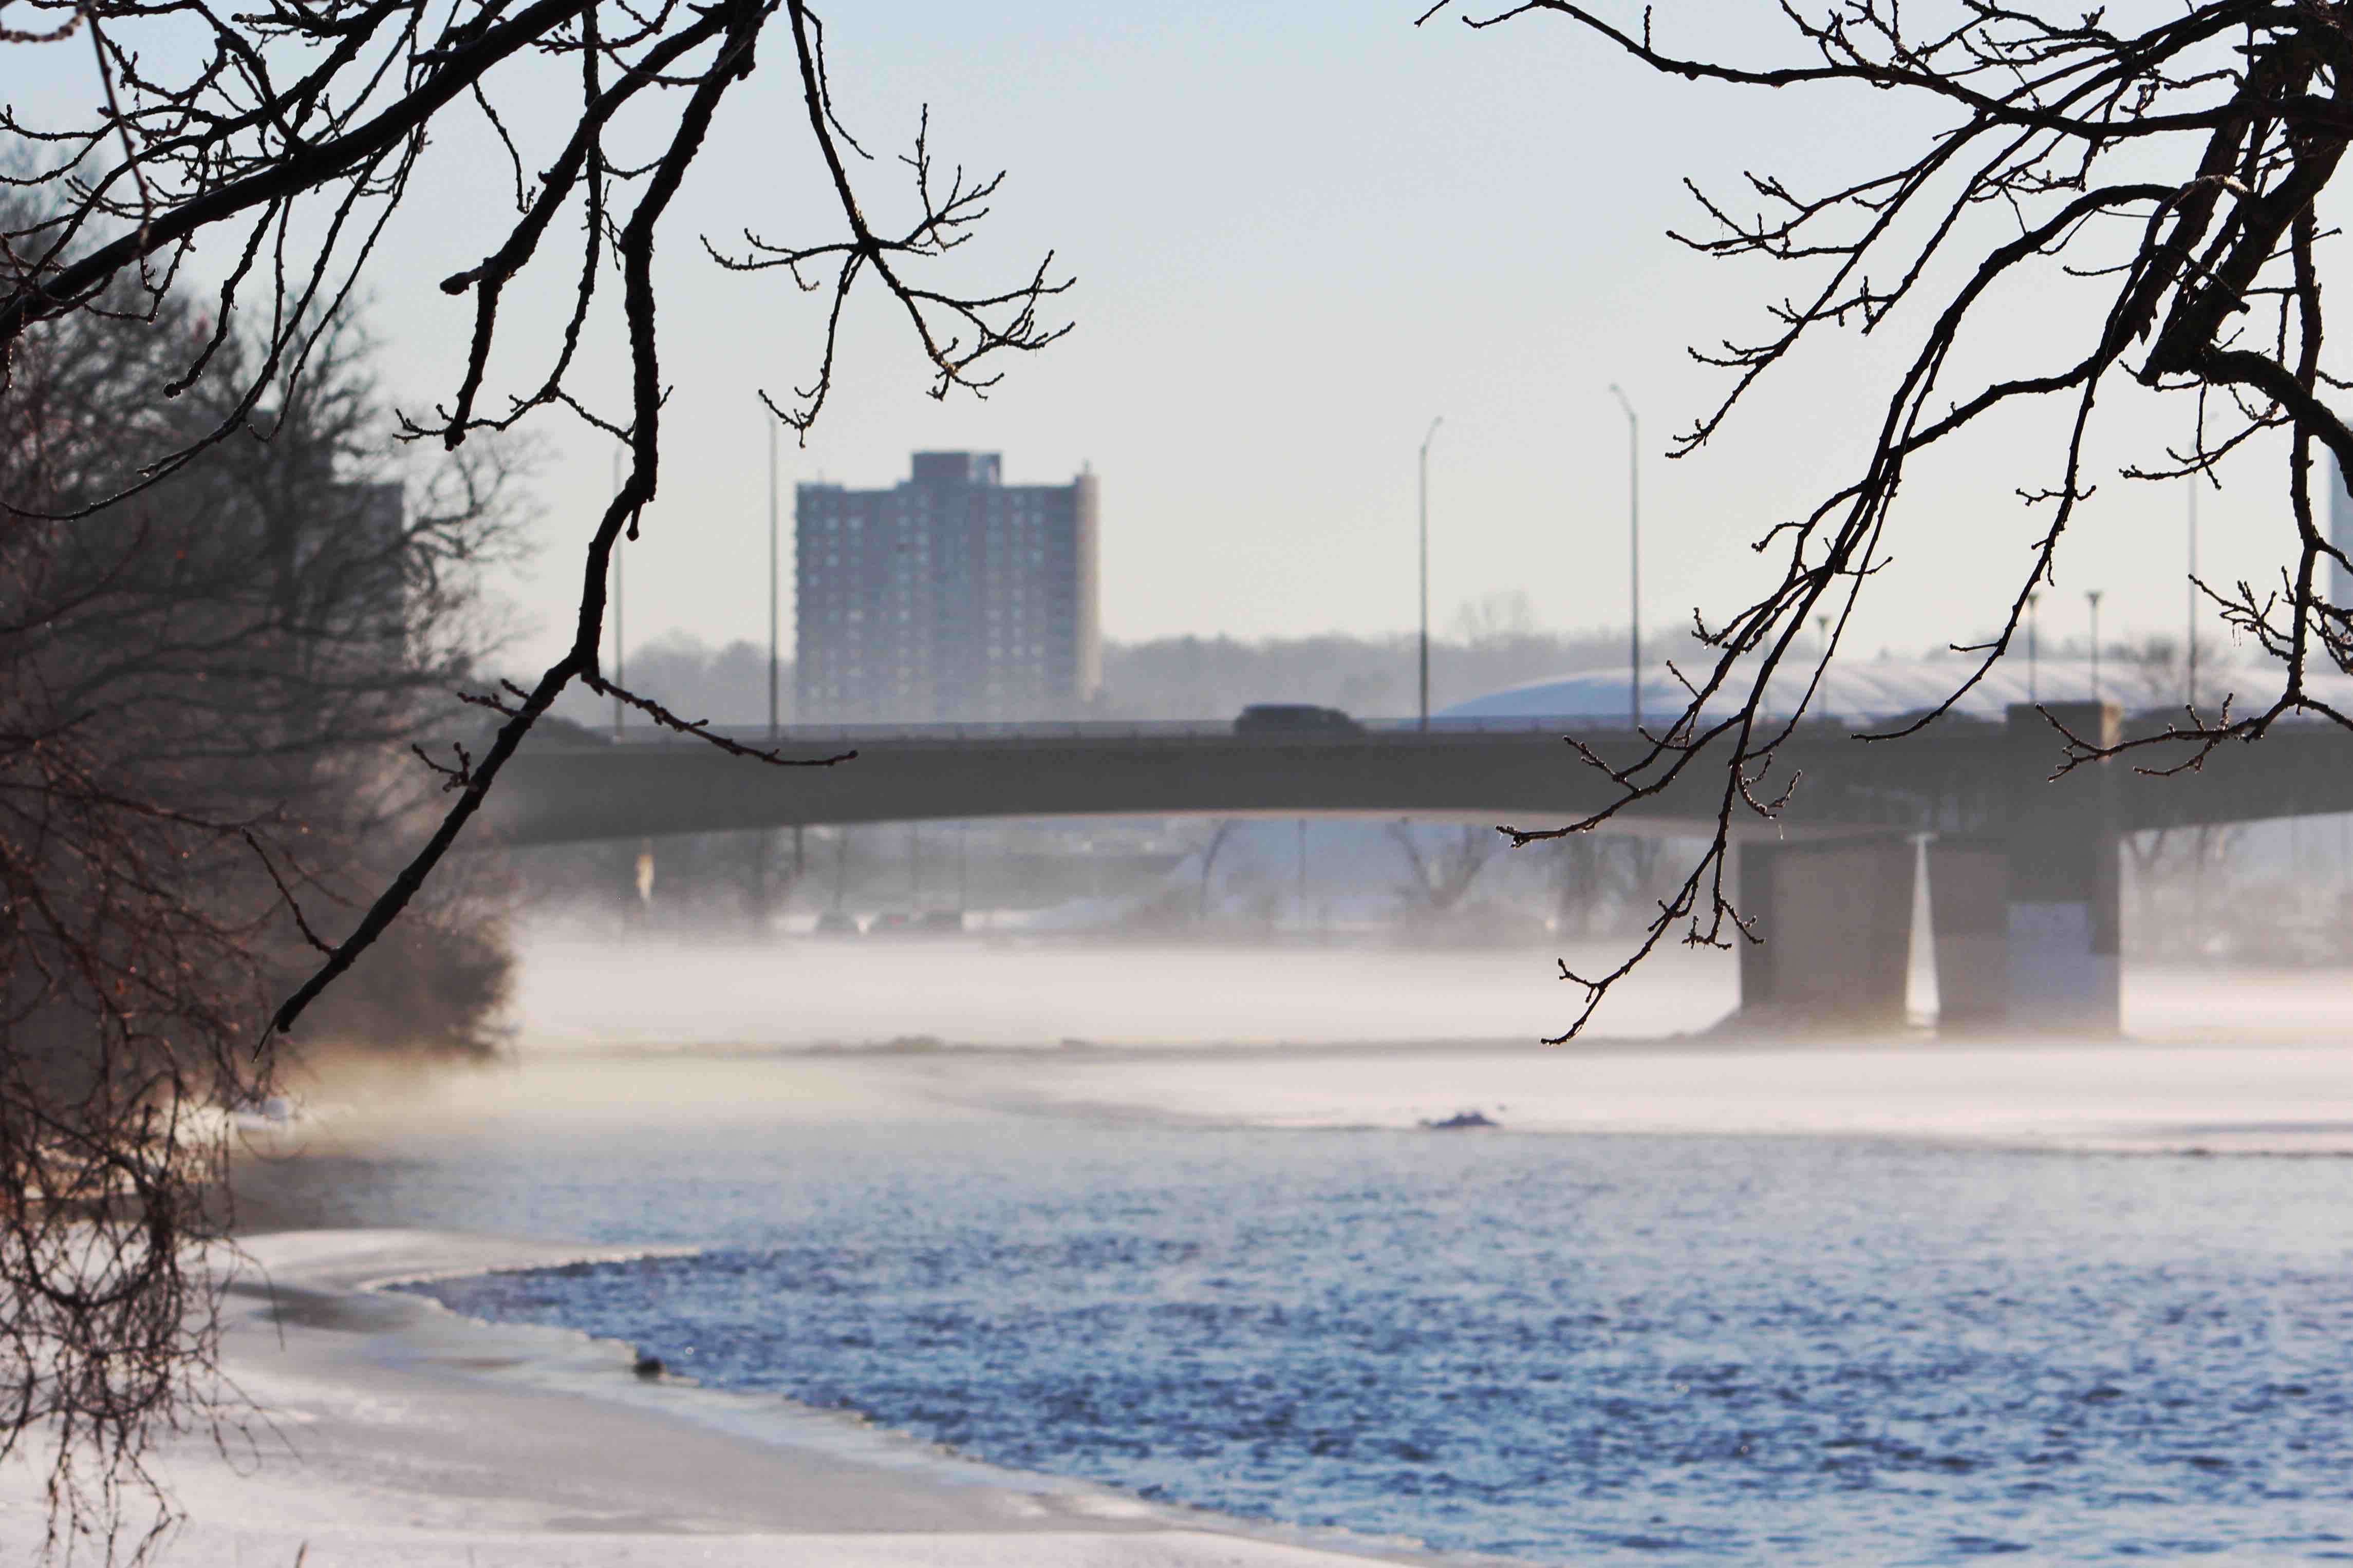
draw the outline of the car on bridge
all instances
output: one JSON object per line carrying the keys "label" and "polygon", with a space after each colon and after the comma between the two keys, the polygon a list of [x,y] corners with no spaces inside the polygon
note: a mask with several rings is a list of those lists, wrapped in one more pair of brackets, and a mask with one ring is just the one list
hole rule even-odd
{"label": "car on bridge", "polygon": [[1233,722],[1236,734],[1362,734],[1363,726],[1345,711],[1333,708],[1304,704],[1269,703],[1247,705]]}

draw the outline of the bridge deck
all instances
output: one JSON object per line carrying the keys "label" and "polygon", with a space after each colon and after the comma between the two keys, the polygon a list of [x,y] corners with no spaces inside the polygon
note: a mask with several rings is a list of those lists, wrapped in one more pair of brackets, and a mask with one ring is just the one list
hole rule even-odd
{"label": "bridge deck", "polygon": [[[512,761],[485,805],[486,825],[498,840],[515,846],[807,825],[1050,816],[1451,816],[1538,826],[1597,811],[1618,788],[1564,743],[1567,721],[1372,728],[1356,734],[1236,735],[1229,725],[948,727],[912,731],[793,730],[780,741],[786,756],[818,756],[855,748],[857,760],[828,768],[780,768],[727,755],[697,741],[535,742]],[[1782,765],[1756,793],[1775,795],[1792,770],[1803,775],[1781,827],[1803,833],[1869,827],[1991,833],[2057,760],[2056,742],[2020,748],[1999,725],[1955,721],[1899,742],[1862,742],[1841,725],[1811,725],[1784,748]],[[2230,746],[2197,773],[2160,781],[2117,770],[2121,826],[2133,829],[2353,810],[2353,738],[2330,726],[2285,725],[2256,747]],[[1725,783],[1721,770],[1703,757],[1669,790],[1630,809],[1627,823],[1668,832],[1712,820]],[[1632,762],[1641,742],[1625,729],[1588,728],[1578,736],[1615,765]]]}

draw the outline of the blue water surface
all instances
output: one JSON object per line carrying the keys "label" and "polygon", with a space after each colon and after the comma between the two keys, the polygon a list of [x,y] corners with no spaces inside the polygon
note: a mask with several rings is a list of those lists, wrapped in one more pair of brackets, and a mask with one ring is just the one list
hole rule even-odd
{"label": "blue water surface", "polygon": [[426,1152],[402,1161],[306,1161],[311,1222],[428,1224],[624,1243],[701,1245],[699,1255],[480,1277],[420,1288],[464,1314],[572,1327],[631,1342],[709,1384],[848,1409],[991,1462],[1094,1479],[1156,1498],[1303,1526],[1335,1526],[1536,1563],[1949,1563],[1967,1559],[2353,1560],[2352,1161],[2056,1155],[1829,1140],[1172,1131],[1008,1119],[984,1122],[595,1137]]}

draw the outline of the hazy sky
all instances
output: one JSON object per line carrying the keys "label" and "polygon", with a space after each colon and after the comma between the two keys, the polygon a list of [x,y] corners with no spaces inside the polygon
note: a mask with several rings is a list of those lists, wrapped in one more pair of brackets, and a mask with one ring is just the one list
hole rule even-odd
{"label": "hazy sky", "polygon": [[[1103,625],[1113,637],[1398,631],[1414,624],[1415,449],[1431,418],[1432,605],[1440,627],[1466,597],[1517,587],[1555,627],[1624,624],[1627,427],[1607,385],[1620,382],[1643,414],[1644,620],[1656,628],[1728,610],[1760,567],[1745,542],[1848,474],[1915,316],[1884,346],[1829,338],[1771,381],[1709,449],[1677,463],[1661,456],[1672,431],[1703,410],[1721,374],[1688,362],[1684,345],[1763,331],[1762,303],[1799,286],[1785,268],[1695,258],[1663,232],[1699,222],[1682,177],[1737,200],[1743,168],[1780,172],[1808,189],[1861,172],[1933,125],[1876,94],[1776,95],[1662,80],[1543,16],[1476,34],[1449,17],[1415,29],[1416,5],[1259,0],[973,5],[873,0],[828,17],[839,110],[876,154],[902,151],[926,101],[939,153],[1009,177],[959,277],[1009,283],[1050,246],[1078,283],[1063,302],[1078,330],[1042,355],[1014,362],[988,401],[927,399],[923,367],[872,296],[852,328],[837,395],[805,450],[783,446],[786,521],[795,479],[890,484],[916,447],[1001,450],[1011,480],[1061,482],[1090,462],[1103,483]],[[823,306],[780,278],[729,279],[700,258],[695,233],[833,234],[779,37],[723,119],[670,226],[663,352],[674,391],[660,496],[628,558],[628,641],[683,631],[714,643],[765,637],[765,435],[753,391],[807,379]],[[1981,629],[2024,564],[2030,521],[2010,492],[2053,481],[2052,425],[2015,422],[1943,465],[1915,468],[1894,552],[1857,643],[1907,653]],[[373,290],[390,385],[416,401],[448,398],[471,306],[431,288],[502,236],[503,175],[475,130],[442,133]],[[2045,636],[2080,631],[2083,587],[2105,588],[2106,628],[2177,633],[2183,621],[2183,489],[2109,483],[2067,549]],[[535,565],[510,584],[527,626],[515,662],[551,652],[575,602],[577,549],[609,484],[608,447],[552,420]],[[2242,462],[2234,492],[2201,500],[2205,569],[2224,578],[2273,573],[2287,541],[2271,447]],[[2007,300],[1964,363],[2041,370],[2080,353],[2084,327],[2057,287]],[[1785,59],[1790,51],[1767,7],[1720,0],[1665,13],[1662,37]],[[2104,469],[2183,434],[2187,405],[2157,414],[2122,393],[2107,400]],[[896,168],[868,166],[871,211],[904,214]],[[516,322],[560,321],[565,264]],[[66,58],[12,48],[0,66],[18,73]],[[68,89],[21,79],[3,83],[17,101]],[[792,644],[788,539],[783,638]]]}

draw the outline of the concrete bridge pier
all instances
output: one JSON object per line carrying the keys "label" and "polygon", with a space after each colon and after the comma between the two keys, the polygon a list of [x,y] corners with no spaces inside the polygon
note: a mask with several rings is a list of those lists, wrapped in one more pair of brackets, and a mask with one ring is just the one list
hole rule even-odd
{"label": "concrete bridge pier", "polygon": [[2010,1015],[2009,843],[1998,837],[1942,835],[1928,844],[1926,858],[1940,1033],[1989,1032],[2006,1027]]}
{"label": "concrete bridge pier", "polygon": [[[1926,854],[1940,1030],[2114,1035],[2120,1028],[2117,770],[2111,764],[2088,765],[2052,782],[2061,740],[2033,706],[2010,708],[2003,741],[2006,790],[1997,833],[1937,837]],[[1881,832],[1847,837],[1744,844],[1739,851],[1739,903],[1766,941],[1741,948],[1741,1026],[1810,1030],[1898,1028],[1905,1023],[1917,858],[1910,835]],[[2119,712],[2112,704],[2047,704],[2050,713],[2080,739],[2115,742]]]}
{"label": "concrete bridge pier", "polygon": [[[2120,896],[2118,879],[2117,764],[2091,764],[2052,782],[2060,739],[2037,710],[2020,704],[2008,711],[2010,787],[2006,854],[2007,1027],[2018,1031],[2114,1035],[2120,1027]],[[2052,718],[2082,740],[2113,745],[2120,737],[2120,710],[2111,703],[2046,704]]]}
{"label": "concrete bridge pier", "polygon": [[[2090,764],[2053,781],[2061,739],[2035,707],[2018,704],[2009,709],[2005,736],[2007,791],[2000,834],[1940,837],[1928,848],[1929,900],[1939,999],[1939,1029],[1948,1033],[1993,1030],[2112,1036],[2120,1029],[2120,934],[2118,764]],[[2112,745],[2119,736],[2119,711],[2113,704],[2046,704],[2050,714],[2078,738]]]}
{"label": "concrete bridge pier", "polygon": [[1830,839],[1745,842],[1738,847],[1738,907],[1756,922],[1762,942],[1740,942],[1740,1025],[1796,1031],[1901,1028],[1904,1022],[1917,854],[1910,835],[1876,833]]}

